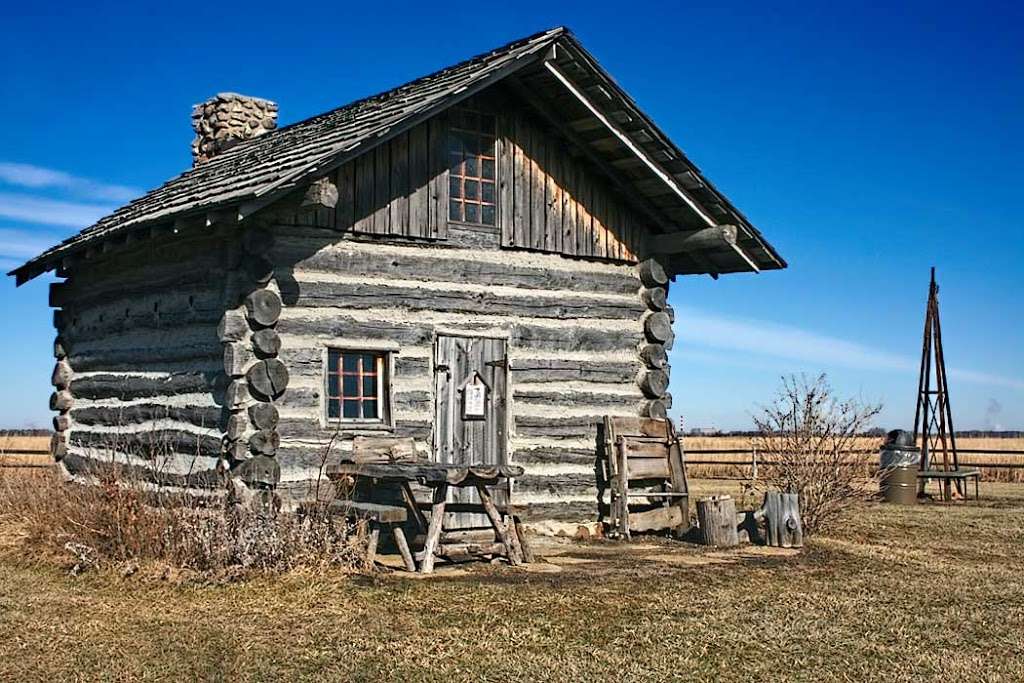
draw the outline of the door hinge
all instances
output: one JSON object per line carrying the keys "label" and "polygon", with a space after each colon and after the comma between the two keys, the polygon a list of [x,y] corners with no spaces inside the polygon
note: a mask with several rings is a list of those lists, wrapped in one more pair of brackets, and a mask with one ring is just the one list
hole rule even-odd
{"label": "door hinge", "polygon": [[449,365],[445,364],[436,364],[434,368],[435,373],[445,372],[447,373],[450,369]]}

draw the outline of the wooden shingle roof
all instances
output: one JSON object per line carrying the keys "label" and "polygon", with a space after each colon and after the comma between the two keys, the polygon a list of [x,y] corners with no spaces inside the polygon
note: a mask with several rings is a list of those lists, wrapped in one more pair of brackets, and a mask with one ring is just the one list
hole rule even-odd
{"label": "wooden shingle roof", "polygon": [[[557,27],[514,42],[393,89],[245,141],[188,170],[8,273],[20,284],[58,266],[64,258],[121,233],[202,215],[230,207],[237,208],[239,218],[247,216],[287,193],[484,88],[544,59],[556,44],[567,48],[563,54],[575,55],[573,66],[590,71],[604,84],[602,92],[623,106],[639,113],[632,102],[564,27]],[[679,150],[645,117],[645,136],[635,144],[666,146],[670,159],[678,161],[691,184],[707,192],[724,214],[721,220],[746,226],[749,246],[763,268],[784,268],[786,263],[734,207],[707,182]]]}

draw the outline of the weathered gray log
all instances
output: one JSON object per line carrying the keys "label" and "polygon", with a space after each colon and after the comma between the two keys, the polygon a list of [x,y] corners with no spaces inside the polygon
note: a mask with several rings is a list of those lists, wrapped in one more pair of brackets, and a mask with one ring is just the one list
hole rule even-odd
{"label": "weathered gray log", "polygon": [[314,181],[305,191],[299,204],[299,210],[314,210],[331,208],[335,208],[338,202],[339,196],[338,189],[332,177],[328,176]]}
{"label": "weathered gray log", "polygon": [[225,438],[231,441],[239,440],[247,432],[249,421],[247,413],[243,411],[239,411],[231,414],[227,422],[225,429]]}
{"label": "weathered gray log", "polygon": [[61,308],[67,303],[69,287],[67,282],[53,282],[49,285],[48,298],[48,303],[51,308]]}
{"label": "weathered gray log", "polygon": [[256,455],[272,457],[276,454],[280,444],[280,436],[277,431],[262,430],[250,435],[248,442],[250,452]]}
{"label": "weathered gray log", "polygon": [[272,403],[260,402],[249,407],[248,412],[249,418],[254,427],[259,430],[275,430],[279,423],[279,412],[276,406]]}
{"label": "weathered gray log", "polygon": [[246,308],[249,321],[263,327],[269,327],[278,321],[282,308],[282,302],[280,297],[276,292],[266,289],[261,289],[251,293],[244,302]]}
{"label": "weathered gray log", "polygon": [[67,326],[68,317],[63,310],[58,309],[53,311],[52,320],[54,328],[61,332]]}
{"label": "weathered gray log", "polygon": [[424,543],[420,568],[421,573],[428,574],[433,572],[435,556],[442,528],[445,511],[448,485],[441,485],[434,488],[432,496],[432,507],[429,525]]}
{"label": "weathered gray log", "polygon": [[65,360],[61,360],[56,363],[51,376],[51,385],[59,389],[66,389],[70,384],[73,374],[70,364]]}
{"label": "weathered gray log", "polygon": [[710,249],[719,249],[725,247],[731,247],[737,244],[737,227],[733,225],[719,225],[693,231],[651,235],[646,239],[646,249],[652,252],[671,254],[686,253]]}
{"label": "weathered gray log", "polygon": [[661,369],[665,367],[668,361],[667,353],[663,344],[646,344],[640,348],[639,355],[648,367],[653,368]]}
{"label": "weathered gray log", "polygon": [[664,312],[650,312],[644,315],[643,324],[645,335],[650,342],[657,343],[664,343],[668,341],[672,335],[672,326],[670,317]]}
{"label": "weathered gray log", "polygon": [[664,287],[649,287],[641,290],[641,299],[646,307],[651,310],[659,311],[665,308],[667,301],[667,289]]}
{"label": "weathered gray log", "polygon": [[247,459],[248,453],[248,446],[244,441],[240,440],[234,441],[226,441],[224,445],[223,452],[224,456],[232,462],[241,462]]}
{"label": "weathered gray log", "polygon": [[130,424],[139,424],[156,420],[170,420],[207,429],[219,428],[223,410],[218,406],[168,405],[160,402],[163,397],[156,397],[153,402],[135,403],[113,402],[113,405],[94,405],[82,407],[73,407],[70,412],[70,417],[74,422],[84,425],[124,426]]}
{"label": "weathered gray log", "polygon": [[240,463],[232,472],[248,485],[270,488],[274,487],[280,480],[280,466],[276,459],[264,456],[255,456]]}
{"label": "weathered gray log", "polygon": [[648,417],[659,419],[665,419],[668,415],[668,406],[664,400],[660,399],[656,399],[647,402],[645,405],[644,414]]}
{"label": "weathered gray log", "polygon": [[55,432],[61,432],[66,431],[70,428],[71,421],[69,413],[63,413],[53,417],[53,427]]}
{"label": "weathered gray log", "polygon": [[61,360],[67,357],[67,349],[65,341],[59,336],[54,339],[53,354],[56,359]]}
{"label": "weathered gray log", "polygon": [[642,283],[647,287],[656,287],[663,286],[667,283],[669,279],[663,265],[655,258],[649,258],[642,261],[636,266]]}
{"label": "weathered gray log", "polygon": [[128,400],[185,393],[207,392],[211,390],[214,378],[212,372],[182,372],[169,374],[165,376],[138,376],[115,373],[96,374],[84,377],[80,375],[73,377],[70,389],[76,397],[87,399],[117,398],[123,400]]}
{"label": "weathered gray log", "polygon": [[669,382],[668,374],[664,371],[659,369],[646,368],[639,373],[638,384],[646,397],[653,399],[661,398],[667,390]]}
{"label": "weathered gray log", "polygon": [[264,328],[253,333],[251,341],[253,350],[262,357],[268,357],[277,355],[281,347],[281,339],[277,332],[273,329],[269,328]]}
{"label": "weathered gray log", "polygon": [[67,390],[58,390],[51,394],[49,405],[51,411],[59,411],[63,412],[69,410],[73,405],[74,399],[71,393]]}
{"label": "weathered gray log", "polygon": [[67,439],[63,433],[57,432],[51,438],[50,451],[55,460],[62,460],[67,453]]}
{"label": "weathered gray log", "polygon": [[249,399],[250,395],[247,382],[239,379],[231,382],[228,386],[225,393],[225,406],[229,409],[234,410],[242,408]]}
{"label": "weathered gray log", "polygon": [[275,242],[274,235],[267,229],[260,227],[251,227],[243,232],[242,239],[242,244],[245,251],[249,254],[256,256],[261,256],[267,253],[273,246]]}
{"label": "weathered gray log", "polygon": [[289,377],[287,368],[281,360],[274,358],[259,361],[250,367],[246,373],[246,377],[251,391],[255,392],[259,398],[274,399],[283,394],[288,385]]}
{"label": "weathered gray log", "polygon": [[727,496],[713,496],[697,500],[698,531],[700,543],[704,545],[718,547],[732,547],[739,544],[736,509],[734,500]]}
{"label": "weathered gray log", "polygon": [[232,309],[225,312],[218,325],[217,332],[219,340],[223,342],[239,341],[245,337],[249,330],[249,326],[244,313],[238,309]]}
{"label": "weathered gray log", "polygon": [[273,262],[262,256],[250,256],[244,259],[245,270],[254,281],[260,284],[266,284],[273,278],[274,270]]}
{"label": "weathered gray log", "polygon": [[766,529],[766,540],[768,545],[787,548],[795,548],[802,547],[803,534],[799,506],[799,496],[795,493],[784,493],[780,491],[767,491],[761,510],[765,521]]}
{"label": "weathered gray log", "polygon": [[240,342],[233,342],[224,344],[224,370],[228,377],[239,377],[243,375],[250,362],[253,360],[253,356],[249,348]]}

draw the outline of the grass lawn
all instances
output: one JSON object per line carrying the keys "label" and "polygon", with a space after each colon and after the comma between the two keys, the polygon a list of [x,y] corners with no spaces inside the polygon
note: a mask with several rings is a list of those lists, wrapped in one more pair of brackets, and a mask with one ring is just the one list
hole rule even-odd
{"label": "grass lawn", "polygon": [[[0,680],[479,680],[669,679],[759,681],[935,680],[1024,681],[1024,485],[984,484],[982,505],[864,506],[842,532],[812,540],[802,553],[716,552],[654,539],[633,544],[545,542],[541,550],[553,561],[524,570],[477,565],[429,578],[298,573],[218,585],[160,580],[143,571],[126,579],[109,570],[73,577],[57,567],[27,565],[10,541],[0,549]],[[700,488],[722,492],[733,484],[700,482]]]}

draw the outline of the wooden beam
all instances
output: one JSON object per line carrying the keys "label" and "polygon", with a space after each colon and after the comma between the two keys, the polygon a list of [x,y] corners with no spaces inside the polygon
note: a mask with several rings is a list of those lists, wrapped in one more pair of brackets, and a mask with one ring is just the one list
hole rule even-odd
{"label": "wooden beam", "polygon": [[724,246],[733,247],[737,242],[737,227],[732,225],[719,225],[695,231],[653,235],[649,235],[644,243],[645,254],[656,254],[671,255],[720,248]]}

